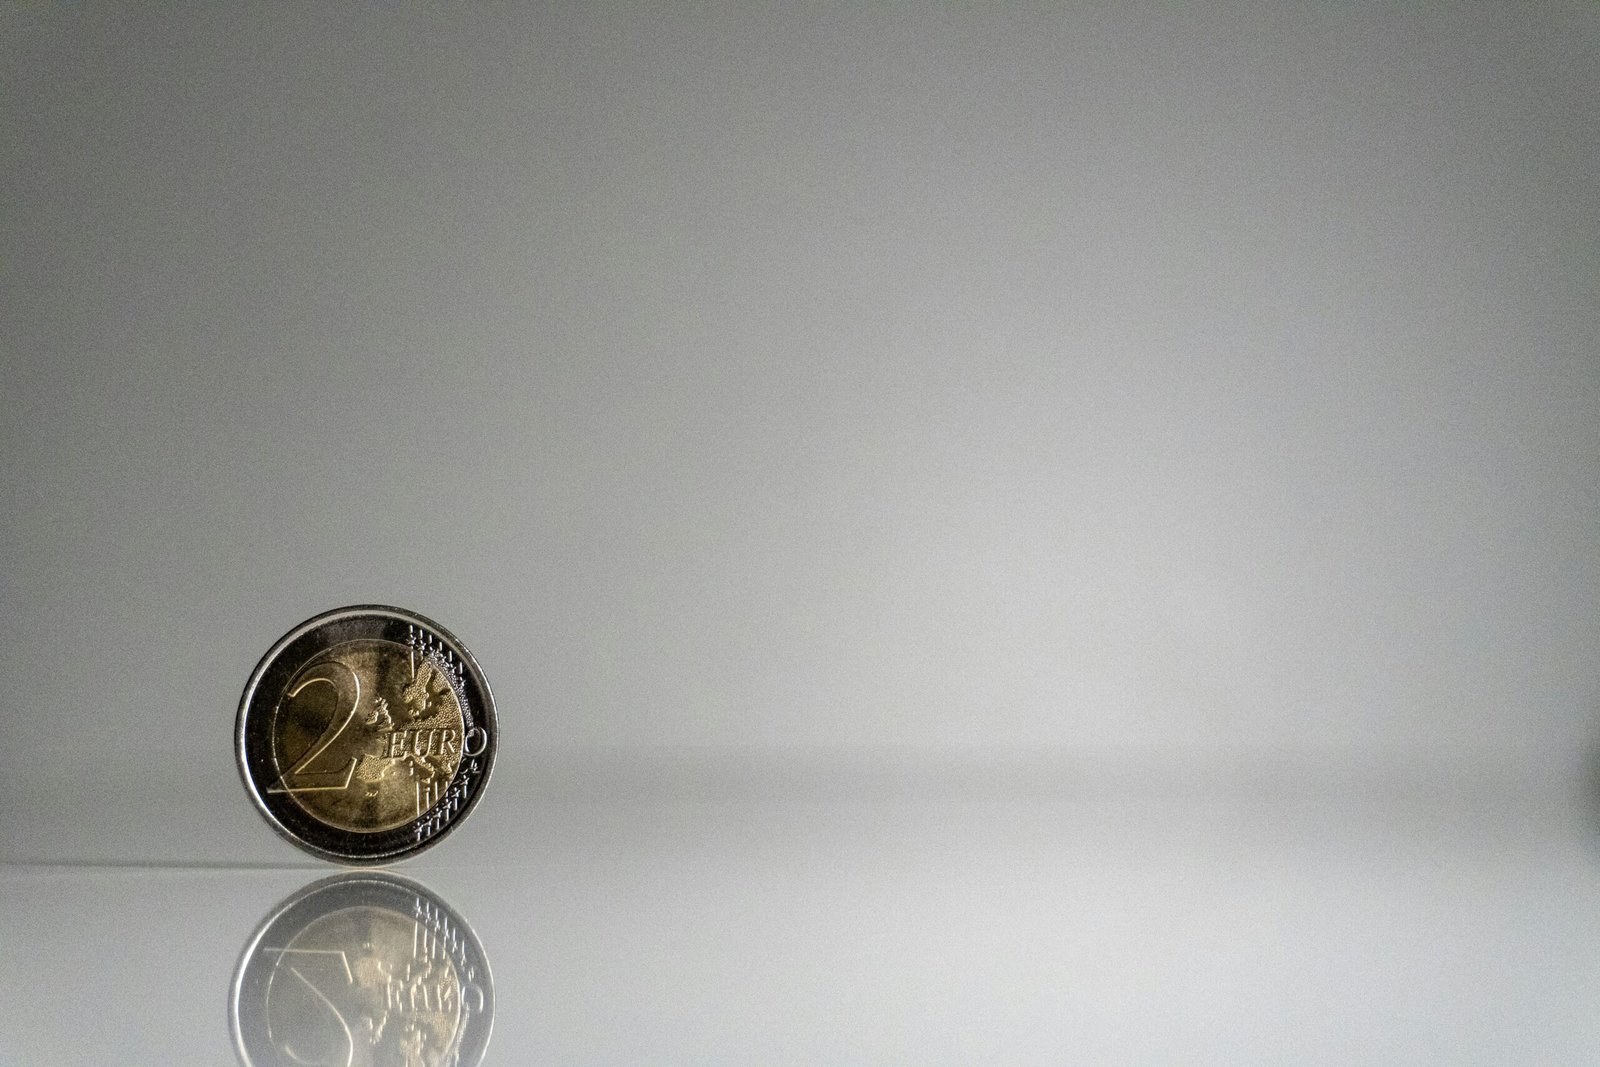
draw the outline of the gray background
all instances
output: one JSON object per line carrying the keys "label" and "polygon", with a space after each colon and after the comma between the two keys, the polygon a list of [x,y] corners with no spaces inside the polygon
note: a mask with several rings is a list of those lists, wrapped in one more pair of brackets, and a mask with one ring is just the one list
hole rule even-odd
{"label": "gray background", "polygon": [[[393,602],[439,618],[479,654],[503,706],[505,775],[589,753],[804,751],[809,757],[1159,759],[1222,767],[1280,758],[1578,773],[1600,709],[1600,329],[1600,82],[1594,5],[1267,4],[1082,7],[277,5],[260,9],[16,5],[5,8],[3,315],[0,797],[6,854],[250,854],[276,846],[242,801],[227,746],[238,693],[260,652],[298,620],[345,602]],[[181,792],[189,831],[127,821]]]}
{"label": "gray background", "polygon": [[243,945],[281,899],[329,871],[275,838],[238,785],[231,746],[237,697],[260,654],[302,618],[349,602],[393,602],[439,619],[477,653],[500,699],[497,779],[462,829],[406,867],[474,925],[495,971],[494,1063],[1600,1063],[1600,833],[1586,784],[1600,732],[1600,14],[1592,3],[1273,3],[958,5],[5,5],[0,15],[0,964],[0,1061],[35,1064],[227,1063],[226,990]]}

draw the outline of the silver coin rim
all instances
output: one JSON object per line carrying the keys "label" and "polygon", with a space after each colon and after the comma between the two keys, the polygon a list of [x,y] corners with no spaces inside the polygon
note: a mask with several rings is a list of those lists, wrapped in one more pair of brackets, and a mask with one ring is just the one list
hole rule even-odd
{"label": "silver coin rim", "polygon": [[[258,812],[281,838],[316,857],[354,867],[380,867],[410,858],[435,846],[469,817],[490,782],[498,746],[498,723],[492,691],[475,657],[453,633],[430,618],[413,611],[383,604],[361,604],[332,609],[305,620],[280,637],[257,663],[241,696],[234,731],[236,764],[245,788]],[[282,824],[267,806],[247,765],[245,745],[250,707],[264,674],[290,644],[309,632],[324,625],[358,617],[380,617],[420,626],[444,641],[472,675],[483,696],[484,707],[471,709],[487,725],[489,741],[483,755],[484,768],[477,787],[453,820],[425,840],[381,855],[355,855],[306,839]],[[329,837],[349,832],[329,827]]]}

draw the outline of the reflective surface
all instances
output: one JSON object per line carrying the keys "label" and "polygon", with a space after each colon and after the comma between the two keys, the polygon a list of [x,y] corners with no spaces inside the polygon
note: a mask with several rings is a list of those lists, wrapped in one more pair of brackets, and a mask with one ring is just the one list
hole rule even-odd
{"label": "reflective surface", "polygon": [[362,1067],[404,1063],[405,1067],[473,1067],[481,1061],[494,1019],[492,981],[484,955],[470,927],[435,895],[416,882],[377,872],[339,875],[314,884],[290,898],[263,924],[240,959],[230,998],[230,1024],[239,1058],[248,1067]]}
{"label": "reflective surface", "polygon": [[[1330,778],[1288,768],[1274,778],[1209,783],[1172,772],[1160,780],[1120,781],[1067,770],[816,774],[783,766],[650,768],[597,762],[567,779],[500,794],[452,841],[402,868],[417,888],[409,906],[360,902],[301,912],[292,899],[327,877],[320,865],[263,868],[0,866],[0,998],[20,1006],[0,1031],[0,1062],[34,1065],[122,1062],[209,1065],[238,1061],[228,1016],[240,958],[277,975],[252,1010],[307,1063],[341,1062],[383,999],[361,974],[401,974],[419,935],[406,907],[468,920],[493,970],[493,1034],[481,1063],[885,1064],[1596,1063],[1600,1051],[1600,867],[1592,822],[1573,796],[1503,783],[1353,772]],[[281,949],[323,952],[341,945],[352,969],[300,970],[325,997],[294,992]]]}

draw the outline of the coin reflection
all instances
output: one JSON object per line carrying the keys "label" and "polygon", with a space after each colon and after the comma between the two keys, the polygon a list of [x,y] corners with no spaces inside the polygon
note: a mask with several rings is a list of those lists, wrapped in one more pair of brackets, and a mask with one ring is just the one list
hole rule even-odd
{"label": "coin reflection", "polygon": [[415,882],[382,872],[354,872],[319,881],[294,894],[265,919],[244,952],[235,973],[230,1000],[230,1024],[238,1056],[247,1067],[367,1067],[475,1067],[482,1058],[492,1024],[492,982],[482,950],[469,926],[439,898]]}

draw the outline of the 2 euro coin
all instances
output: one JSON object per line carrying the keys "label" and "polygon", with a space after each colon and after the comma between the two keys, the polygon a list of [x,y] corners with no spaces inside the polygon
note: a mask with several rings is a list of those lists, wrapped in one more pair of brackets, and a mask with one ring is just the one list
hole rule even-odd
{"label": "2 euro coin", "polygon": [[247,792],[274,829],[297,846],[323,858],[351,864],[384,864],[407,857],[438,842],[471,812],[489,779],[496,749],[497,727],[492,695],[477,662],[455,636],[427,618],[398,608],[370,605],[341,608],[316,616],[289,631],[264,655],[243,691],[236,726],[236,755]]}

